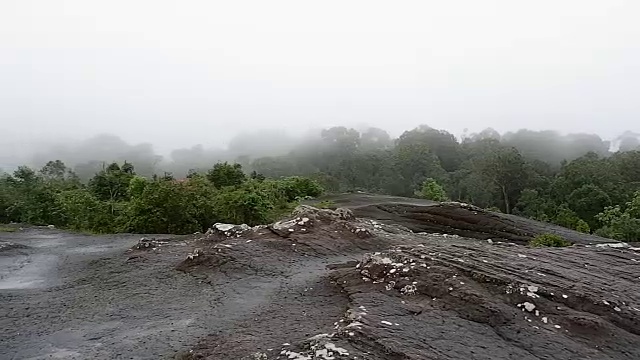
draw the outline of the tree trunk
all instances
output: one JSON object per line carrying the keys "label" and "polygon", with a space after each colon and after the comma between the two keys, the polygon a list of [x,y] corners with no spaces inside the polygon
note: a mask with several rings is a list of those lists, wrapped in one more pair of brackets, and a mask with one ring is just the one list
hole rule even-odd
{"label": "tree trunk", "polygon": [[505,212],[506,214],[510,214],[510,207],[508,195],[506,190],[505,186],[501,186],[504,201],[505,205]]}

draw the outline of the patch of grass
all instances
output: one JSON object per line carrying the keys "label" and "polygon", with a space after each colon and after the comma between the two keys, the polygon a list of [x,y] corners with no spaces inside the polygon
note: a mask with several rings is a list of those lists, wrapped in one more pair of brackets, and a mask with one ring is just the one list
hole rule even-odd
{"label": "patch of grass", "polygon": [[336,204],[333,201],[329,200],[325,200],[313,205],[317,208],[322,209],[334,209],[336,208]]}
{"label": "patch of grass", "polygon": [[18,230],[14,227],[12,227],[0,225],[0,232],[14,232]]}
{"label": "patch of grass", "polygon": [[530,246],[535,247],[566,247],[572,245],[572,243],[566,240],[559,235],[551,234],[545,233],[547,234],[542,234],[538,235],[532,239],[529,243]]}

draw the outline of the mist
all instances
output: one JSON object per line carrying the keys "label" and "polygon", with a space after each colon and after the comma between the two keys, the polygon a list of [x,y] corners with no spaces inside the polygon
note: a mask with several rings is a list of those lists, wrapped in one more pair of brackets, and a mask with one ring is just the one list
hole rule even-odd
{"label": "mist", "polygon": [[[370,127],[384,129],[392,139],[423,124],[449,132],[459,138],[491,128],[517,143],[519,129],[592,134],[609,142],[609,149],[636,148],[640,109],[636,96],[640,91],[640,27],[636,20],[640,5],[632,1],[539,1],[527,4],[501,1],[404,2],[398,5],[380,1],[326,2],[311,4],[294,1],[183,2],[173,1],[120,1],[56,0],[46,1],[6,0],[0,4],[0,164],[6,168],[58,158],[74,166],[105,161],[136,161],[149,168],[142,173],[170,170],[179,173],[214,161],[285,155],[324,129],[340,125],[363,132]],[[183,165],[179,170],[169,165],[179,159]]]}

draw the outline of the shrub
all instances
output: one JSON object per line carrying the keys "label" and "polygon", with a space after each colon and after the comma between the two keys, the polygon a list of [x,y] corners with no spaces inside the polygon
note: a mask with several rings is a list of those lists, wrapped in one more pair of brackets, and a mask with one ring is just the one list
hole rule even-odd
{"label": "shrub", "polygon": [[558,235],[552,234],[540,234],[530,241],[528,245],[535,247],[564,247],[572,245],[570,242]]}
{"label": "shrub", "polygon": [[577,232],[588,233],[586,234],[590,233],[590,227],[587,222],[581,219],[579,219],[576,224],[576,226],[575,230],[579,231]]}
{"label": "shrub", "polygon": [[421,190],[416,194],[425,199],[441,202],[448,201],[448,198],[446,192],[443,187],[439,184],[432,178],[427,178],[422,185]]}
{"label": "shrub", "polygon": [[315,204],[315,208],[316,207],[320,209],[334,209],[336,208],[336,204],[333,201],[329,200],[324,200],[320,202]]}
{"label": "shrub", "polygon": [[4,226],[0,225],[0,232],[15,232],[16,230],[16,228],[12,227]]}
{"label": "shrub", "polygon": [[288,202],[289,201],[295,201],[309,197],[313,198],[319,196],[325,191],[317,181],[306,177],[292,176],[283,179],[279,181],[281,184]]}

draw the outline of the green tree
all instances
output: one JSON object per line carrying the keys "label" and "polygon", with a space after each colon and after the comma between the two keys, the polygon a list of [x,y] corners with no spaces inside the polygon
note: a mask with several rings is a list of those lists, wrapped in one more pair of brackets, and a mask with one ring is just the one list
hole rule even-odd
{"label": "green tree", "polygon": [[227,162],[215,164],[213,168],[208,171],[206,176],[209,181],[219,188],[230,186],[237,186],[241,184],[246,181],[246,176],[242,169],[242,165],[238,164],[239,163],[230,164]]}
{"label": "green tree", "polygon": [[247,188],[237,188],[239,189],[225,191],[218,194],[215,201],[216,207],[216,212],[223,221],[238,224],[245,223],[249,225],[257,225],[267,223],[269,219],[269,215],[275,206],[268,200],[268,196],[262,192],[249,191]]}
{"label": "green tree", "polygon": [[475,157],[474,164],[476,169],[488,183],[496,189],[502,201],[502,208],[506,214],[510,214],[512,208],[521,192],[524,188],[526,184],[526,170],[525,161],[515,148],[508,148],[492,143],[488,143],[481,149],[484,150]]}
{"label": "green tree", "polygon": [[460,145],[454,136],[447,131],[434,129],[426,125],[422,125],[414,130],[404,132],[398,139],[398,146],[419,145],[423,145],[429,148],[432,153],[437,157],[443,169],[449,172],[454,171],[459,168],[462,161],[462,155]]}
{"label": "green tree", "polygon": [[111,164],[96,174],[89,182],[88,187],[94,196],[103,201],[113,201],[111,202],[127,200],[129,196],[128,190],[131,179],[135,176],[135,173],[132,165],[125,162],[122,168],[116,163]]}
{"label": "green tree", "polygon": [[427,178],[432,178],[438,181],[446,180],[447,176],[446,171],[441,167],[439,159],[432,153],[428,146],[421,144],[412,144],[408,145],[400,145],[396,147],[392,159],[393,163],[392,168],[395,181],[391,184],[396,189],[391,195],[412,196]]}
{"label": "green tree", "polygon": [[[86,189],[65,190],[57,194],[56,203],[60,209],[62,218],[65,226],[75,230],[85,230],[93,232],[106,233],[125,231],[124,230],[118,220],[118,213],[113,211],[108,203],[97,199],[91,192]],[[122,212],[122,206],[118,209]]]}
{"label": "green tree", "polygon": [[152,180],[147,180],[145,185],[141,187],[137,179],[131,184],[142,192],[134,191],[136,195],[131,198],[127,208],[127,216],[128,222],[125,226],[133,232],[141,233],[184,234],[202,230],[202,225],[198,223],[198,212],[197,205],[186,184],[171,180],[162,179]]}
{"label": "green tree", "polygon": [[552,220],[552,222],[558,225],[571,229],[575,229],[580,221],[581,220],[576,213],[569,208],[566,204],[562,204],[558,206],[555,214]]}
{"label": "green tree", "polygon": [[604,208],[611,205],[611,200],[607,194],[597,186],[592,184],[587,184],[575,190],[568,196],[567,201],[569,208],[574,211],[577,217],[586,221],[591,228],[597,228],[598,222],[595,216],[604,210]]}
{"label": "green tree", "polygon": [[431,200],[440,202],[449,200],[448,199],[444,188],[433,179],[428,177],[424,182],[422,186],[421,190],[418,194],[420,197]]}
{"label": "green tree", "polygon": [[524,189],[521,193],[521,195],[516,206],[515,212],[516,214],[541,221],[549,221],[549,215],[552,211],[551,210],[555,205],[552,203],[536,189]]}
{"label": "green tree", "polygon": [[624,210],[620,205],[606,207],[603,212],[595,216],[604,226],[596,231],[598,235],[615,239],[627,241],[640,241],[640,191],[637,191],[631,201],[627,202]]}

